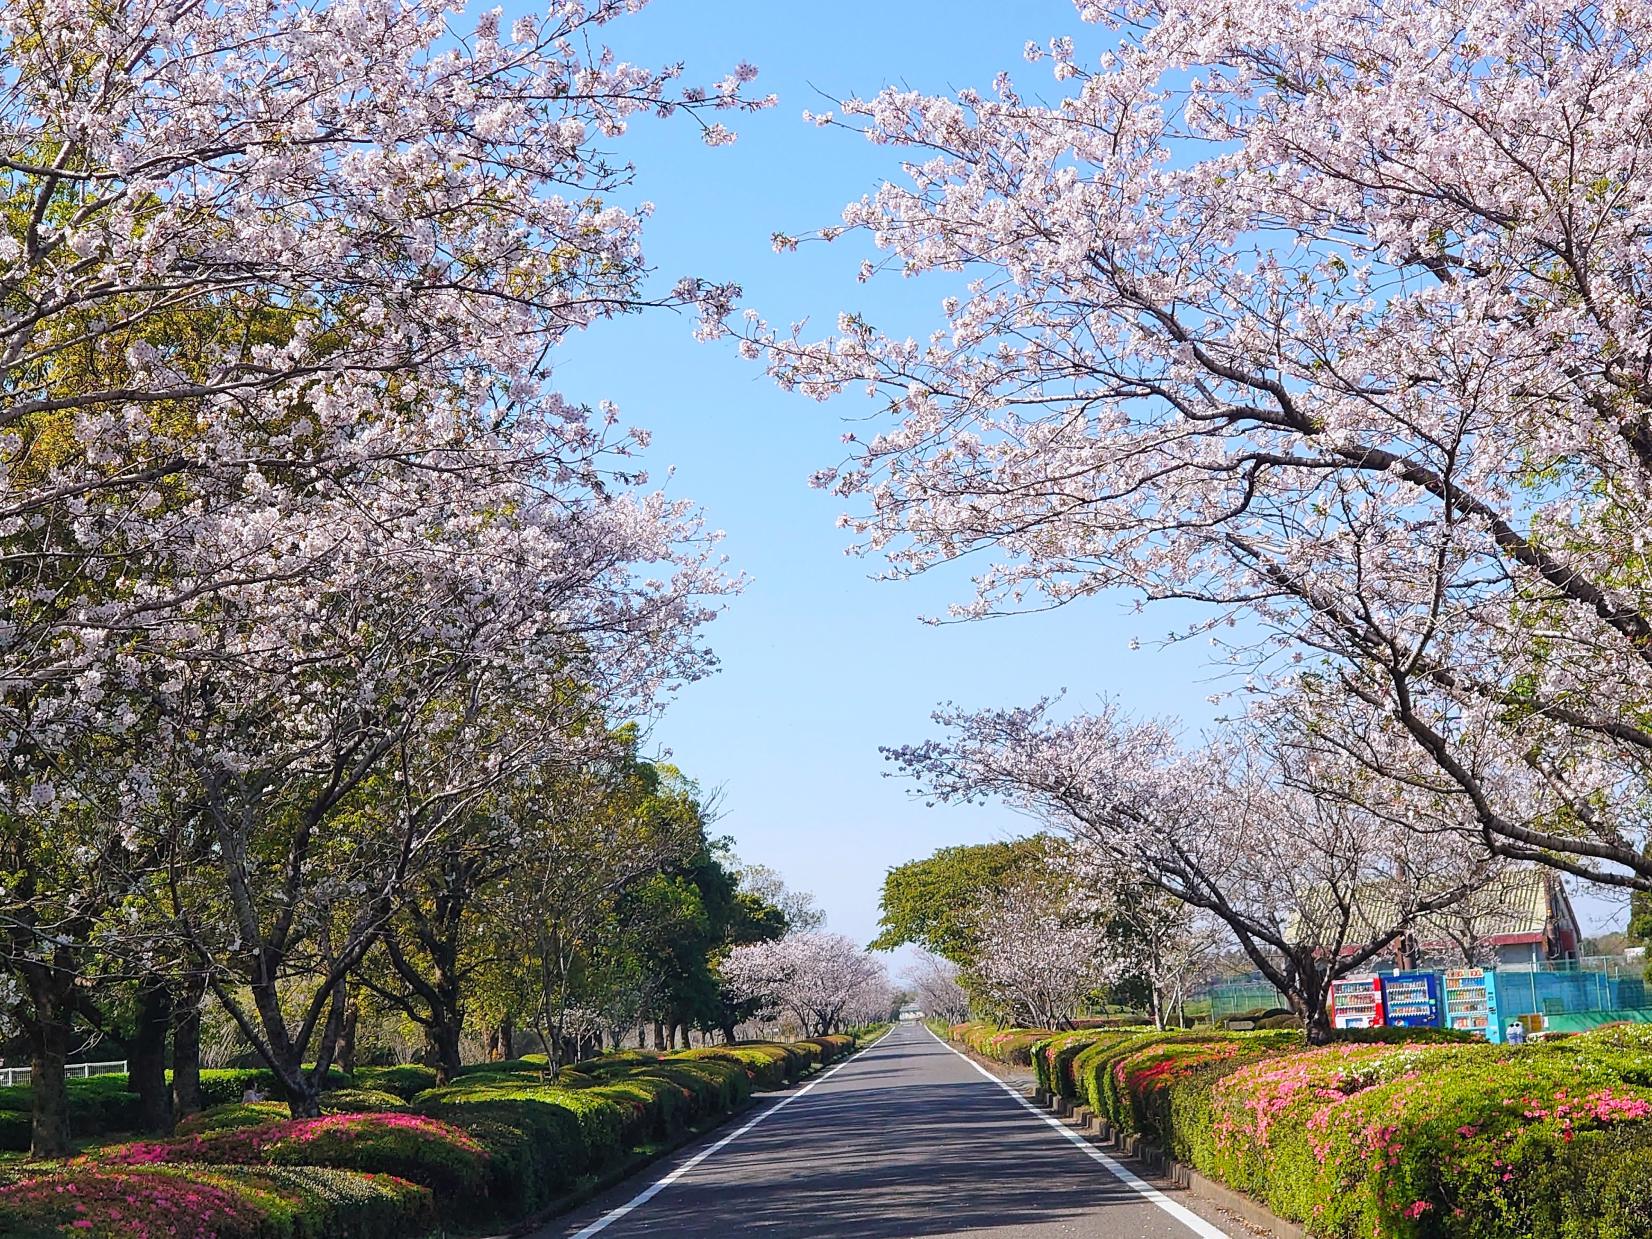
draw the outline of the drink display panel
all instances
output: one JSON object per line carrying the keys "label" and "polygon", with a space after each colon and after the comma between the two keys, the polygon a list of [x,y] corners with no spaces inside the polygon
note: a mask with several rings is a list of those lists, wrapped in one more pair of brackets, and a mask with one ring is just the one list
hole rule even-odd
{"label": "drink display panel", "polygon": [[1381,979],[1385,1023],[1390,1026],[1415,1027],[1441,1027],[1443,1014],[1440,998],[1439,976],[1431,972],[1408,972],[1394,974]]}
{"label": "drink display panel", "polygon": [[1331,1010],[1333,1026],[1337,1028],[1359,1028],[1380,1027],[1385,1023],[1381,982],[1375,977],[1344,978],[1334,983],[1332,991]]}
{"label": "drink display panel", "polygon": [[1495,970],[1478,968],[1448,969],[1444,975],[1444,1006],[1447,1027],[1478,1034],[1497,1044],[1503,1040],[1498,1000]]}

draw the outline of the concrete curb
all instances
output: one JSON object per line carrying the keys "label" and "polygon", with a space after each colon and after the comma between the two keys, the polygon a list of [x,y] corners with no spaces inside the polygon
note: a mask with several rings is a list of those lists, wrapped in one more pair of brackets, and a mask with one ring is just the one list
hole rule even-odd
{"label": "concrete curb", "polygon": [[1075,1105],[1071,1100],[1035,1090],[1035,1103],[1050,1111],[1080,1133],[1090,1142],[1116,1156],[1135,1161],[1154,1174],[1256,1227],[1264,1228],[1278,1239],[1312,1239],[1301,1225],[1278,1216],[1259,1201],[1209,1178],[1171,1158],[1161,1149],[1135,1134],[1120,1133],[1107,1121],[1085,1106]]}

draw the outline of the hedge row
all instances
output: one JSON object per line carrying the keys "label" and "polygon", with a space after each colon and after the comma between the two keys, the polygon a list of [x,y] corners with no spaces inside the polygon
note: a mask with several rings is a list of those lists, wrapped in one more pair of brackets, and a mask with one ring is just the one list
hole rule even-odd
{"label": "hedge row", "polygon": [[659,1055],[625,1052],[578,1064],[550,1083],[542,1078],[543,1060],[484,1064],[439,1088],[417,1068],[367,1069],[355,1077],[365,1088],[331,1090],[322,1097],[328,1113],[319,1119],[291,1120],[281,1102],[246,1103],[229,1100],[187,1120],[176,1137],[107,1146],[69,1164],[16,1167],[12,1181],[0,1185],[0,1235],[85,1235],[246,1239],[376,1239],[430,1234],[434,1228],[471,1229],[523,1218],[568,1191],[582,1177],[617,1165],[634,1150],[676,1137],[693,1125],[736,1109],[757,1089],[785,1083],[853,1048],[853,1038],[828,1037],[795,1044],[748,1043]]}
{"label": "hedge row", "polygon": [[1054,1030],[1044,1029],[1008,1028],[985,1022],[966,1022],[950,1026],[950,1035],[953,1040],[961,1042],[975,1053],[1007,1064],[1025,1066],[1030,1065],[1033,1046],[1056,1035]]}
{"label": "hedge row", "polygon": [[[138,1125],[140,1100],[137,1094],[127,1091],[128,1079],[124,1073],[70,1078],[66,1081],[71,1129],[78,1135],[94,1135],[131,1130]],[[31,1132],[32,1090],[29,1084],[0,1088],[0,1149],[18,1151],[29,1150]]]}
{"label": "hedge row", "polygon": [[180,1235],[205,1239],[414,1239],[435,1232],[437,1222],[431,1190],[396,1177],[314,1167],[101,1166],[69,1165],[0,1182],[0,1233],[11,1239],[41,1239],[65,1235],[104,1239],[172,1239]]}
{"label": "hedge row", "polygon": [[[67,1079],[70,1129],[78,1139],[131,1131],[139,1125],[140,1098],[129,1090],[128,1077],[122,1072]],[[239,1102],[248,1088],[255,1087],[268,1096],[278,1094],[275,1075],[266,1069],[213,1069],[200,1072],[203,1105],[209,1107]],[[30,1148],[32,1091],[29,1084],[0,1088],[0,1150],[25,1151]],[[331,1108],[344,1109],[351,1105],[349,1096],[357,1096],[355,1108],[365,1108],[365,1099],[350,1087],[352,1078],[334,1069],[327,1075]]]}
{"label": "hedge row", "polygon": [[[1094,1109],[1121,1131],[1140,1133],[1197,1170],[1266,1202],[1273,1211],[1328,1239],[1630,1239],[1645,1235],[1652,1210],[1652,1028],[1621,1026],[1537,1046],[1497,1046],[1428,1034],[1394,1042],[1403,1030],[1311,1049],[1287,1029],[1250,1032],[1091,1030],[1038,1037],[1031,1054],[1042,1088]],[[957,1039],[1018,1054],[1020,1039],[968,1026]]]}

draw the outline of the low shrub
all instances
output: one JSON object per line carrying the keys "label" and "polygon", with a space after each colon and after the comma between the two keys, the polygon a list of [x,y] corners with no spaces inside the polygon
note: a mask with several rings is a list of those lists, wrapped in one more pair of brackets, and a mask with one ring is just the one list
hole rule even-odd
{"label": "low shrub", "polygon": [[196,1135],[261,1126],[290,1119],[290,1112],[285,1102],[267,1102],[255,1103],[233,1102],[207,1108],[195,1114],[184,1117],[177,1122],[175,1134],[179,1136]]}
{"label": "low shrub", "polygon": [[278,1168],[131,1166],[112,1168],[78,1166],[55,1166],[0,1186],[0,1232],[14,1239],[41,1239],[46,1236],[90,1236],[94,1239],[258,1239],[415,1239],[435,1232],[436,1222],[430,1191],[394,1177],[308,1167]]}
{"label": "low shrub", "polygon": [[323,1092],[318,1099],[324,1113],[342,1113],[394,1111],[404,1108],[405,1103],[397,1094],[381,1090],[360,1088],[343,1088]]}
{"label": "low shrub", "polygon": [[966,1022],[950,1026],[948,1033],[950,1039],[960,1042],[976,1054],[1010,1065],[1031,1066],[1032,1050],[1036,1044],[1057,1035],[1056,1030],[1046,1029],[1008,1028],[986,1022]]}
{"label": "low shrub", "polygon": [[1073,1057],[1070,1068],[1076,1099],[1120,1127],[1123,1111],[1111,1071],[1114,1063],[1138,1051],[1163,1044],[1168,1040],[1192,1036],[1178,1031],[1167,1031],[1130,1029],[1120,1031],[1111,1036],[1090,1042]]}
{"label": "low shrub", "polygon": [[1339,1029],[1332,1032],[1332,1043],[1373,1044],[1462,1044],[1483,1043],[1481,1039],[1466,1031],[1434,1027],[1412,1028],[1380,1026],[1369,1028]]}
{"label": "low shrub", "polygon": [[[70,1130],[75,1137],[94,1136],[134,1130],[140,1122],[139,1096],[127,1090],[126,1074],[107,1074],[87,1077],[71,1077],[66,1081]],[[0,1149],[25,1150],[29,1149],[33,1093],[30,1084],[0,1088]]]}
{"label": "low shrub", "polygon": [[[280,1099],[282,1094],[273,1072],[265,1068],[220,1068],[202,1070],[199,1075],[203,1107],[241,1101],[247,1089],[255,1087],[268,1098]],[[337,1068],[330,1068],[323,1080],[324,1087],[329,1090],[353,1087],[354,1082],[350,1076]]]}
{"label": "low shrub", "polygon": [[0,1110],[0,1150],[11,1152],[30,1150],[32,1137],[32,1118],[30,1112],[9,1110]]}
{"label": "low shrub", "polygon": [[[254,1103],[236,1101],[210,1107],[178,1120],[175,1133],[180,1136],[237,1130],[284,1121],[292,1117],[286,1102],[272,1100]],[[374,1090],[342,1089],[324,1092],[319,1099],[325,1114],[396,1111],[404,1108],[405,1104],[397,1095]]]}
{"label": "low shrub", "polygon": [[462,1128],[487,1151],[486,1176],[480,1211],[490,1216],[513,1218],[530,1213],[573,1185],[591,1163],[579,1116],[573,1109],[536,1098],[508,1098],[484,1092],[466,1099],[427,1102],[427,1114]]}
{"label": "low shrub", "polygon": [[1160,1145],[1171,1144],[1174,1133],[1173,1093],[1178,1083],[1190,1077],[1213,1080],[1251,1062],[1255,1062],[1300,1045],[1300,1036],[1294,1029],[1218,1034],[1179,1033],[1158,1039],[1112,1060],[1105,1091],[1111,1120],[1120,1131],[1142,1134]]}
{"label": "low shrub", "polygon": [[695,1059],[673,1057],[645,1067],[640,1067],[620,1078],[652,1078],[664,1080],[683,1089],[691,1106],[686,1120],[690,1122],[736,1109],[749,1099],[753,1091],[750,1076],[741,1064],[711,1058]]}
{"label": "low shrub", "polygon": [[393,1175],[431,1188],[441,1203],[480,1193],[485,1179],[486,1153],[482,1145],[463,1129],[427,1116],[397,1113],[337,1114],[316,1119],[288,1120],[251,1127],[214,1131],[168,1140],[135,1142],[99,1150],[99,1162],[117,1165],[147,1165],[177,1163],[322,1166]]}
{"label": "low shrub", "polygon": [[816,1047],[820,1064],[828,1064],[836,1061],[851,1052],[857,1044],[857,1038],[845,1035],[830,1034],[806,1039],[802,1044]]}
{"label": "low shrub", "polygon": [[653,1063],[662,1057],[658,1054],[638,1049],[617,1051],[593,1058],[582,1060],[576,1065],[579,1072],[593,1076],[599,1076],[610,1072],[626,1070],[641,1065]]}
{"label": "low shrub", "polygon": [[357,1086],[393,1094],[403,1101],[410,1101],[418,1094],[438,1085],[438,1079],[436,1069],[420,1064],[402,1064],[393,1066],[357,1068],[354,1079]]}
{"label": "low shrub", "polygon": [[[181,1122],[177,1136],[106,1147],[49,1172],[59,1176],[44,1187],[29,1187],[48,1172],[15,1171],[0,1204],[0,1234],[22,1236],[72,1234],[199,1238],[204,1217],[221,1239],[398,1239],[429,1234],[440,1219],[463,1226],[522,1218],[575,1185],[581,1175],[616,1164],[630,1149],[679,1134],[694,1123],[729,1112],[749,1099],[754,1079],[783,1084],[817,1061],[846,1052],[853,1040],[834,1036],[792,1046],[760,1042],[659,1055],[622,1052],[564,1071],[555,1084],[540,1082],[543,1061],[481,1064],[444,1087],[430,1087],[436,1073],[424,1067],[363,1068],[357,1086],[330,1089],[322,1095],[323,1118],[292,1121],[280,1100],[246,1103],[239,1099],[249,1086],[273,1093],[273,1077],[255,1068],[204,1072],[203,1093],[217,1103]],[[194,1212],[180,1212],[174,1205],[192,1198],[204,1203]],[[27,1140],[27,1114],[14,1113]],[[345,1086],[349,1078],[333,1072],[328,1079]],[[98,1230],[75,1225],[90,1217]]]}
{"label": "low shrub", "polygon": [[505,1060],[496,1060],[461,1066],[456,1074],[456,1079],[476,1073],[505,1074],[516,1074],[527,1073],[536,1077],[546,1069],[548,1061],[545,1055],[536,1055]]}
{"label": "low shrub", "polygon": [[819,1049],[810,1043],[743,1042],[684,1051],[670,1056],[671,1061],[722,1061],[736,1063],[743,1067],[753,1086],[759,1089],[780,1088],[797,1080],[818,1061]]}
{"label": "low shrub", "polygon": [[573,1114],[578,1122],[586,1157],[578,1169],[603,1164],[620,1150],[620,1132],[624,1119],[613,1102],[592,1095],[588,1089],[568,1089],[555,1084],[541,1084],[533,1077],[507,1076],[496,1078],[478,1075],[421,1094],[414,1104],[419,1113],[433,1115],[448,1112],[454,1107],[477,1102],[507,1102],[520,1105],[553,1107]]}
{"label": "low shrub", "polygon": [[622,1107],[626,1115],[621,1138],[628,1148],[676,1135],[689,1125],[689,1115],[696,1111],[693,1092],[657,1074],[638,1072],[615,1077],[592,1087],[593,1094],[609,1099]]}
{"label": "low shrub", "polygon": [[[1454,1044],[1350,1045],[1298,1052],[1241,1069],[1213,1085],[1212,1134],[1194,1163],[1267,1201],[1278,1213],[1309,1225],[1316,1233],[1372,1235],[1378,1239],[1417,1239],[1437,1235],[1498,1239],[1565,1233],[1594,1236],[1598,1207],[1583,1201],[1568,1230],[1547,1230],[1533,1219],[1552,1212],[1555,1192],[1551,1184],[1559,1166],[1573,1164],[1570,1147],[1581,1137],[1602,1157],[1614,1148],[1645,1150],[1640,1138],[1619,1133],[1623,1124],[1645,1133],[1652,1114],[1652,1090],[1625,1082],[1608,1055],[1597,1056],[1581,1040],[1525,1048]],[[1629,1167],[1600,1167],[1598,1176],[1618,1183],[1617,1198],[1634,1198],[1636,1173]]]}
{"label": "low shrub", "polygon": [[269,1210],[261,1207],[255,1195],[229,1186],[203,1182],[182,1172],[139,1167],[117,1169],[85,1166],[54,1169],[0,1186],[0,1233],[15,1239],[42,1239],[46,1236],[85,1235],[97,1239],[166,1239],[207,1235],[217,1239],[266,1239]]}
{"label": "low shrub", "polygon": [[1120,1035],[1117,1031],[1100,1029],[1081,1029],[1068,1032],[1055,1034],[1035,1044],[1030,1056],[1039,1088],[1048,1094],[1074,1099],[1079,1097],[1072,1074],[1072,1064],[1077,1055],[1091,1045],[1115,1039]]}
{"label": "low shrub", "polygon": [[1130,1029],[1056,1032],[967,1023],[948,1031],[978,1052],[1012,1062],[1028,1042],[1042,1089],[1084,1102],[1124,1131],[1141,1133],[1203,1173],[1262,1200],[1277,1213],[1328,1239],[1644,1239],[1652,1209],[1652,1026],[1620,1025],[1526,1047],[1493,1046],[1447,1030],[1380,1029],[1345,1037],[1326,1047],[1306,1048],[1297,1028],[1232,1032]]}

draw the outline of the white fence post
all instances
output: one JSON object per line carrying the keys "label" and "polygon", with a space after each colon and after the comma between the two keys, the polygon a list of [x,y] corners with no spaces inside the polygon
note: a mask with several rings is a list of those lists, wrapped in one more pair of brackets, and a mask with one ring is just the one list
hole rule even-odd
{"label": "white fence post", "polygon": [[[65,1075],[69,1078],[87,1078],[95,1075],[110,1074],[124,1074],[128,1072],[128,1060],[112,1060],[101,1062],[66,1064]],[[31,1082],[32,1067],[0,1067],[0,1087],[10,1087]]]}

